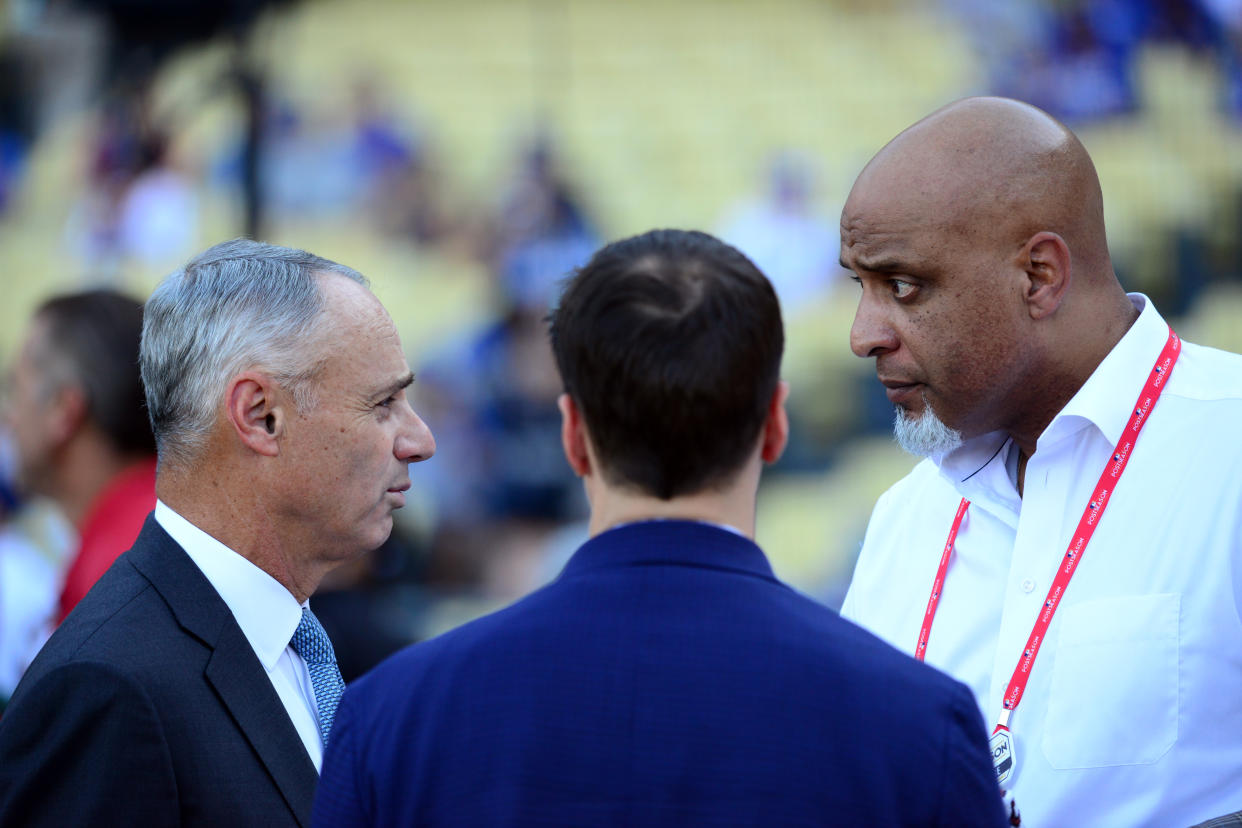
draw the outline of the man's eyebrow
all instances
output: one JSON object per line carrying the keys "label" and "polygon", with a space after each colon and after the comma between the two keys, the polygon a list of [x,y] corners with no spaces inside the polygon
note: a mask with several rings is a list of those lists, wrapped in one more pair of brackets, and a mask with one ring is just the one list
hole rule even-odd
{"label": "man's eyebrow", "polygon": [[[903,272],[909,270],[909,263],[895,257],[885,257],[869,260],[864,257],[857,257],[854,265],[859,269],[870,272],[883,273]],[[841,266],[845,266],[843,261]]]}
{"label": "man's eyebrow", "polygon": [[382,390],[376,393],[375,397],[385,397],[390,396],[401,390],[406,388],[413,384],[415,380],[415,375],[411,372],[407,372],[405,375]]}

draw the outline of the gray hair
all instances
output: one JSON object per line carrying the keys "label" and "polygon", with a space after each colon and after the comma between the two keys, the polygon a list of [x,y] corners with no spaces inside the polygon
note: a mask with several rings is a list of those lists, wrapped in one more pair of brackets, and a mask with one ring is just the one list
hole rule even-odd
{"label": "gray hair", "polygon": [[323,273],[339,274],[365,286],[368,281],[355,270],[303,251],[238,238],[213,246],[164,279],[146,302],[140,350],[140,364],[148,411],[162,466],[167,461],[182,464],[194,458],[204,445],[215,420],[228,379],[251,367],[263,369],[292,394],[300,411],[316,403],[313,382],[323,364],[319,348],[307,347],[324,307],[316,275]]}

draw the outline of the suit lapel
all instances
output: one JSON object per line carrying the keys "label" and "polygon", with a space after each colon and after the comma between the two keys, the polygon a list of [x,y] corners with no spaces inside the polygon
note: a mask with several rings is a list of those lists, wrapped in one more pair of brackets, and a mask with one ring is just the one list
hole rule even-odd
{"label": "suit lapel", "polygon": [[265,766],[300,823],[309,827],[311,807],[318,778],[315,768],[280,699],[240,628],[233,622],[223,629],[205,671],[206,676]]}
{"label": "suit lapel", "polygon": [[149,516],[128,558],[162,596],[183,628],[212,650],[203,673],[254,750],[300,824],[308,827],[318,774],[272,683],[226,604],[182,548]]}

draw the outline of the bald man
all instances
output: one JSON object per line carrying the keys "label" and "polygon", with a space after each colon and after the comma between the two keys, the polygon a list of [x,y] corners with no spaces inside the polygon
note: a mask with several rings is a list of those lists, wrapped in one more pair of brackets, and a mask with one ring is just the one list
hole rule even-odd
{"label": "bald man", "polygon": [[1090,158],[1076,136],[1044,112],[1016,101],[984,98],[959,101],[916,123],[884,147],[859,175],[841,215],[842,261],[862,288],[850,344],[857,356],[872,359],[894,409],[896,440],[924,461],[879,499],[842,613],[971,686],[989,724],[998,780],[1029,825],[1187,825],[1242,807],[1242,444],[1242,357],[1180,341],[1145,295],[1125,293],[1113,272],[1106,241],[1100,185]]}

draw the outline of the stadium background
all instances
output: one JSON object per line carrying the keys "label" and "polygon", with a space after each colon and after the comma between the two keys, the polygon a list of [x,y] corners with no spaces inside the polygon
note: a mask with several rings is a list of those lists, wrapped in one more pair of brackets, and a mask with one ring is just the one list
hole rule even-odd
{"label": "stadium background", "polygon": [[[532,165],[548,164],[571,197],[581,240],[609,240],[663,225],[725,232],[731,216],[762,203],[773,173],[793,176],[809,196],[803,211],[833,237],[840,205],[862,163],[899,130],[939,106],[965,95],[998,92],[1025,97],[1066,118],[1095,158],[1103,184],[1111,249],[1123,284],[1152,295],[1186,339],[1242,352],[1242,84],[1239,80],[1242,4],[1234,2],[1073,2],[722,0],[525,0],[322,0],[281,4],[260,14],[240,37],[217,36],[179,47],[148,72],[116,60],[98,8],[127,4],[9,1],[0,20],[3,129],[0,160],[0,356],[7,364],[33,307],[54,293],[107,283],[141,296],[194,251],[252,228],[243,206],[246,109],[238,76],[263,79],[263,238],[342,261],[364,272],[395,318],[420,385],[420,407],[440,442],[436,459],[411,471],[415,487],[391,550],[343,577],[338,586],[383,609],[374,622],[414,638],[431,634],[518,596],[546,580],[582,536],[581,505],[549,479],[516,481],[518,493],[485,491],[495,462],[547,469],[564,465],[548,433],[549,400],[535,392],[518,415],[497,417],[479,348],[517,308],[534,313],[560,272],[515,273],[505,260]],[[887,412],[868,363],[851,356],[847,336],[857,289],[831,268],[785,307],[795,444],[787,460],[767,475],[760,497],[759,538],[782,578],[829,603],[840,602],[873,500],[915,462],[890,444]],[[100,200],[122,197],[109,189],[108,142],[135,128],[128,118],[158,124],[169,188],[155,187],[148,210],[182,223],[136,239],[99,241]],[[532,340],[528,330],[504,341],[505,358],[522,361]],[[506,459],[478,448],[489,443],[527,451]],[[547,391],[547,378],[534,369],[521,388]]]}

